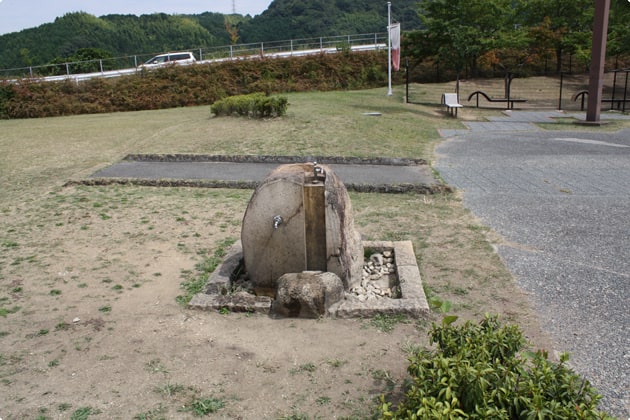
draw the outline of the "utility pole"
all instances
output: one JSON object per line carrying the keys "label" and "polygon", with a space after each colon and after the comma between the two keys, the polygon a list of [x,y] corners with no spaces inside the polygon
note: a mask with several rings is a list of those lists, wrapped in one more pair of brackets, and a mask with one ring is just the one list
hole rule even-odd
{"label": "utility pole", "polygon": [[592,48],[589,78],[589,93],[587,105],[586,122],[598,123],[600,119],[601,105],[601,101],[603,93],[604,73],[607,33],[610,4],[610,0],[595,0],[595,10],[593,31]]}
{"label": "utility pole", "polygon": [[236,14],[236,0],[232,0],[232,14]]}

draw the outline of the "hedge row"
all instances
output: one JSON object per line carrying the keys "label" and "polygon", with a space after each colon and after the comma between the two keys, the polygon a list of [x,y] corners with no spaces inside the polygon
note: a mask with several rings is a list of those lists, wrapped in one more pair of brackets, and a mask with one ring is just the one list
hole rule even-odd
{"label": "hedge row", "polygon": [[53,82],[22,81],[14,84],[3,82],[0,86],[0,118],[29,118],[96,113],[159,109],[188,106],[209,105],[224,97],[260,92],[267,94],[300,91],[324,91],[344,89],[359,89],[383,86],[387,79],[387,60],[385,52],[366,52],[300,57],[232,61],[214,64],[200,64],[184,67],[167,67],[149,71],[142,71],[134,75],[110,79],[94,79],[78,83],[73,81]]}
{"label": "hedge row", "polygon": [[270,96],[260,92],[247,95],[240,95],[227,97],[216,102],[211,106],[211,112],[216,116],[242,116],[260,118],[276,117],[285,115],[287,110],[288,102],[287,98],[283,96]]}

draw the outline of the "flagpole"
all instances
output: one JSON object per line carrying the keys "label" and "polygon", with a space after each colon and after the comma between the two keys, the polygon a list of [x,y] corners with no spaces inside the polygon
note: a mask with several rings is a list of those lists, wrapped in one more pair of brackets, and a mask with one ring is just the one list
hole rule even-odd
{"label": "flagpole", "polygon": [[391,2],[387,2],[388,8],[388,96],[391,96],[393,94],[392,89],[392,64],[391,41]]}

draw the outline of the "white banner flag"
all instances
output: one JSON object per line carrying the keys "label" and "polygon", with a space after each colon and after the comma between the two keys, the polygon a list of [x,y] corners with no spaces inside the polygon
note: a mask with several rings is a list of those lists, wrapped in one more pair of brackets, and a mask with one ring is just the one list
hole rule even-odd
{"label": "white banner flag", "polygon": [[400,42],[401,38],[400,37],[400,23],[390,25],[390,34],[392,54],[392,68],[397,72],[400,68],[400,50],[401,52]]}

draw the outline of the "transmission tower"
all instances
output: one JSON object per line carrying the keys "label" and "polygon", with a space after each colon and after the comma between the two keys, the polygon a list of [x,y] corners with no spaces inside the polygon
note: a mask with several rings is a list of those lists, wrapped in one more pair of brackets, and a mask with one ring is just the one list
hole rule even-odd
{"label": "transmission tower", "polygon": [[232,13],[235,14],[236,14],[236,0],[232,0]]}

